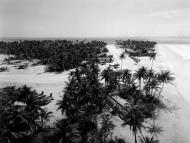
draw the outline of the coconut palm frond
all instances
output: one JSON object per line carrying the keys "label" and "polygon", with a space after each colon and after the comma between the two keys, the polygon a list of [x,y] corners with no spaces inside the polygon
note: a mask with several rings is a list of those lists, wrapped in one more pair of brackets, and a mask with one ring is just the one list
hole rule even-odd
{"label": "coconut palm frond", "polygon": [[158,125],[152,124],[148,127],[148,131],[149,133],[154,135],[157,136],[159,135],[164,131],[162,127]]}

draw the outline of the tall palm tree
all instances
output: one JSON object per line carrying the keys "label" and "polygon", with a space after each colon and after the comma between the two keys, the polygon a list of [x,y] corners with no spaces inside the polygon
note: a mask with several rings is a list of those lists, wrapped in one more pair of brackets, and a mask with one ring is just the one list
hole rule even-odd
{"label": "tall palm tree", "polygon": [[139,88],[141,91],[141,81],[142,77],[144,79],[146,79],[147,75],[147,68],[143,66],[141,67],[137,70],[136,71],[134,74],[134,78],[139,80]]}
{"label": "tall palm tree", "polygon": [[109,66],[108,68],[103,70],[101,74],[102,79],[101,77],[102,81],[104,78],[105,82],[106,86],[109,82],[112,75],[111,76],[112,71]]}
{"label": "tall palm tree", "polygon": [[70,81],[66,83],[66,86],[64,90],[64,94],[61,99],[57,101],[56,105],[58,105],[58,109],[56,110],[61,110],[62,114],[67,113],[65,114],[69,117],[74,117],[76,113],[78,110],[78,108],[76,106],[76,102],[78,102],[78,100],[77,95],[79,91],[77,90],[77,86],[79,86],[79,85],[76,80],[76,79],[71,78],[71,80]]}
{"label": "tall palm tree", "polygon": [[65,88],[65,92],[63,97],[62,98],[62,99],[57,102],[58,107],[58,111],[59,109],[63,112],[61,113],[66,113],[66,116],[70,118],[75,118],[73,119],[80,117],[84,115],[87,116],[92,117],[93,114],[98,114],[96,113],[102,112],[102,108],[104,107],[104,103],[105,97],[104,97],[102,84],[99,81],[98,74],[99,76],[99,68],[95,65],[91,65],[94,63],[90,63],[83,72],[83,77],[82,75],[79,81],[75,78],[71,78],[69,82]]}
{"label": "tall palm tree", "polygon": [[160,96],[163,89],[165,83],[172,83],[172,80],[173,82],[175,78],[173,77],[171,72],[166,70],[167,71],[160,71],[162,72],[158,74],[158,78],[157,76],[159,82],[163,84],[162,85],[159,95]]}
{"label": "tall palm tree", "polygon": [[[157,75],[156,74],[154,70],[153,69],[149,69],[148,71],[147,69],[146,79],[146,83],[148,83],[152,80],[156,78]],[[150,87],[149,86],[149,88],[150,88]]]}
{"label": "tall palm tree", "polygon": [[144,87],[144,91],[145,89],[146,93],[148,93],[153,96],[155,96],[155,93],[159,91],[160,87],[159,86],[160,84],[158,80],[156,79],[158,78],[154,78],[146,82],[145,86]]}
{"label": "tall palm tree", "polygon": [[127,110],[127,115],[126,113],[124,121],[122,125],[123,126],[124,126],[128,125],[132,131],[135,137],[135,143],[137,143],[137,133],[139,130],[141,134],[141,129],[145,127],[143,125],[144,119],[144,115],[141,107],[138,103],[137,105],[137,102],[133,100],[131,101],[126,105],[125,109]]}
{"label": "tall palm tree", "polygon": [[123,61],[125,58],[125,52],[121,53],[122,54],[118,57],[121,59],[121,69],[122,71]]}
{"label": "tall palm tree", "polygon": [[124,83],[129,85],[130,84],[132,75],[130,70],[127,69],[123,70],[122,79],[122,80]]}
{"label": "tall palm tree", "polygon": [[106,139],[109,138],[107,137],[111,135],[115,127],[116,126],[112,123],[114,122],[110,120],[111,118],[112,117],[108,114],[104,114],[106,113],[102,114],[100,118],[101,118],[101,124],[100,122],[101,126],[101,127],[98,132],[99,132],[100,140],[102,140],[102,142],[106,142]]}
{"label": "tall palm tree", "polygon": [[151,70],[153,67],[153,62],[156,58],[156,54],[152,54],[150,55],[151,65]]}

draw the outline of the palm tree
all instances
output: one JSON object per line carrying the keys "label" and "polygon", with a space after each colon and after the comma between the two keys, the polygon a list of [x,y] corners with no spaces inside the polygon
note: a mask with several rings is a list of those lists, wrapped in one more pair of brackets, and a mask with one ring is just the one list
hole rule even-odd
{"label": "palm tree", "polygon": [[101,77],[102,81],[104,78],[106,86],[110,81],[112,75],[112,71],[109,66],[108,68],[103,70],[101,74],[102,79]]}
{"label": "palm tree", "polygon": [[126,126],[126,125],[130,126],[130,131],[131,129],[135,137],[135,143],[137,143],[137,133],[139,130],[141,134],[141,130],[144,126],[143,125],[144,120],[144,116],[141,106],[137,104],[138,103],[134,100],[130,101],[126,106],[125,109],[127,110],[127,114],[125,116],[124,121],[122,125],[122,126]]}
{"label": "palm tree", "polygon": [[159,125],[151,124],[148,128],[148,132],[154,136],[152,137],[156,136],[156,137],[162,133],[160,132],[163,132],[162,126],[161,128]]}
{"label": "palm tree", "polygon": [[121,53],[122,54],[118,57],[121,59],[121,69],[122,71],[123,61],[125,58],[125,52]]}
{"label": "palm tree", "polygon": [[123,71],[122,78],[122,80],[124,83],[129,85],[131,81],[131,77],[132,75],[130,70],[126,69]]}
{"label": "palm tree", "polygon": [[125,86],[120,90],[118,96],[119,94],[119,98],[120,97],[128,102],[129,100],[130,102],[133,98],[133,100],[137,100],[142,97],[143,94],[141,90],[138,90],[138,87],[134,84],[136,83],[133,83],[129,86]]}
{"label": "palm tree", "polygon": [[70,118],[64,119],[62,119],[56,122],[55,126],[55,130],[54,133],[50,139],[52,141],[50,142],[68,143],[82,143],[82,142],[86,143],[89,137],[89,133],[90,133],[95,130],[97,130],[97,125],[93,122],[87,118],[83,117],[84,118],[79,118],[75,120],[71,120]]}
{"label": "palm tree", "polygon": [[61,113],[66,113],[67,118],[71,118],[75,119],[81,117],[85,115],[87,118],[87,116],[91,118],[93,114],[101,113],[104,106],[104,103],[105,97],[103,93],[103,89],[102,85],[99,81],[98,74],[99,76],[99,69],[97,65],[92,63],[89,63],[83,71],[83,76],[80,77],[80,81],[75,78],[70,78],[69,82],[65,88],[65,92],[63,97],[62,98],[62,99],[57,102],[58,107],[58,111],[59,109],[63,112]]}
{"label": "palm tree", "polygon": [[160,96],[163,89],[165,83],[172,83],[172,80],[173,82],[175,78],[173,76],[172,78],[172,73],[169,71],[160,71],[162,72],[158,74],[158,78],[157,76],[159,82],[163,84],[162,85],[159,95]]}
{"label": "palm tree", "polygon": [[79,81],[81,80],[82,72],[79,68],[76,68],[75,71],[71,71],[69,74],[69,78],[73,78]]}
{"label": "palm tree", "polygon": [[155,77],[156,75],[154,70],[153,69],[149,69],[147,72],[147,80],[149,81]]}
{"label": "palm tree", "polygon": [[100,125],[101,123],[101,127],[99,131],[99,132],[101,139],[99,140],[103,140],[101,141],[106,142],[106,139],[109,138],[107,137],[111,135],[115,127],[116,126],[112,123],[114,122],[110,120],[111,118],[112,117],[108,114],[102,114],[101,117],[101,121]]}
{"label": "palm tree", "polygon": [[156,56],[156,54],[152,54],[151,56],[150,54],[151,66],[151,70],[153,67],[153,61],[155,60]]}
{"label": "palm tree", "polygon": [[[116,90],[116,89],[120,91],[120,82],[119,84],[120,78],[120,72],[118,75],[118,72],[113,72],[113,73],[110,79],[109,86],[110,91],[112,91]],[[116,96],[116,102],[118,98],[118,97],[117,93]],[[118,104],[115,105],[118,106]]]}
{"label": "palm tree", "polygon": [[41,122],[40,120],[41,124],[41,127],[44,128],[44,125],[47,123],[45,122],[50,122],[50,118],[54,116],[53,115],[52,116],[53,112],[49,111],[45,108],[43,109],[42,109],[40,114]]}
{"label": "palm tree", "polygon": [[63,119],[59,121],[56,124],[56,130],[52,138],[53,141],[56,142],[54,141],[61,143],[78,143],[82,141],[82,138],[81,133],[79,129],[79,124],[77,123],[72,123],[71,120],[67,119]]}
{"label": "palm tree", "polygon": [[62,114],[66,113],[66,115],[70,118],[74,117],[75,116],[77,111],[78,111],[78,108],[76,106],[76,102],[78,102],[78,99],[76,97],[79,91],[78,91],[76,87],[79,86],[75,79],[72,78],[69,82],[66,83],[66,86],[64,90],[65,91],[64,94],[61,99],[57,101],[56,105],[58,105],[58,109],[56,110],[61,110]]}
{"label": "palm tree", "polygon": [[160,86],[159,80],[158,82],[157,78],[154,78],[149,81],[147,81],[144,87],[144,89],[146,92],[147,93],[152,94],[150,95],[155,96],[155,93],[159,91],[157,90],[160,89],[159,84]]}
{"label": "palm tree", "polygon": [[[150,83],[150,81],[156,78],[156,75],[154,70],[152,69],[148,69],[150,70],[147,70],[146,78],[146,82],[149,83]],[[150,90],[150,87],[149,88]]]}
{"label": "palm tree", "polygon": [[0,92],[1,97],[0,98],[0,106],[3,107],[0,111],[0,134],[6,141],[13,142],[25,142],[24,139],[29,139],[35,136],[38,132],[41,126],[40,127],[39,121],[42,117],[41,116],[42,106],[44,106],[50,103],[51,101],[52,100],[48,96],[41,94],[36,93],[36,91],[31,90],[31,88],[25,86],[17,89],[14,87],[10,87],[1,89]]}
{"label": "palm tree", "polygon": [[134,74],[135,79],[138,79],[139,81],[139,88],[141,91],[141,81],[142,77],[144,79],[146,79],[147,75],[147,68],[143,66],[141,67],[137,70],[136,71]]}
{"label": "palm tree", "polygon": [[0,98],[0,103],[1,107],[3,107],[0,111],[0,117],[1,115],[0,124],[0,134],[6,141],[13,142],[21,142],[25,140],[35,136],[40,130],[39,130],[41,127],[39,123],[39,120],[43,118],[41,115],[41,111],[43,110],[42,106],[44,106],[50,103],[51,102],[51,98],[50,97],[43,94],[39,94],[34,90],[26,86],[24,86],[20,88],[10,87],[1,89],[0,92],[1,97]]}

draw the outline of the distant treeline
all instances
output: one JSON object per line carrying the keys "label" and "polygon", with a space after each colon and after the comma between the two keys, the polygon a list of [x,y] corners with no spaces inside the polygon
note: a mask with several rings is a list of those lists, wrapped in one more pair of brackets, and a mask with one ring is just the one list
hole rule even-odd
{"label": "distant treeline", "polygon": [[128,40],[124,41],[120,40],[117,40],[116,43],[119,47],[125,49],[125,52],[129,54],[131,55],[129,56],[135,56],[139,57],[142,56],[146,56],[155,57],[156,54],[155,49],[155,45],[158,43],[151,41],[144,41]]}
{"label": "distant treeline", "polygon": [[95,60],[98,62],[109,62],[112,57],[107,55],[108,50],[106,47],[106,43],[102,41],[93,41],[87,42],[83,41],[79,41],[57,40],[45,40],[41,41],[33,40],[31,41],[27,40],[25,41],[4,42],[0,42],[0,52],[4,54],[13,55],[14,55],[14,59],[22,60],[23,59],[31,60],[32,59],[38,59],[40,63],[46,65],[46,70],[49,71],[62,71],[70,69],[77,67],[84,61]]}

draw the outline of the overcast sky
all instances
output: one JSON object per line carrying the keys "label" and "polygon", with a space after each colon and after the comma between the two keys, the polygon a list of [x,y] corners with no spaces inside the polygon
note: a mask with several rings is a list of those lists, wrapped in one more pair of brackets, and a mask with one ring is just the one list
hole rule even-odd
{"label": "overcast sky", "polygon": [[190,36],[190,0],[0,0],[0,37],[107,37],[140,36]]}

